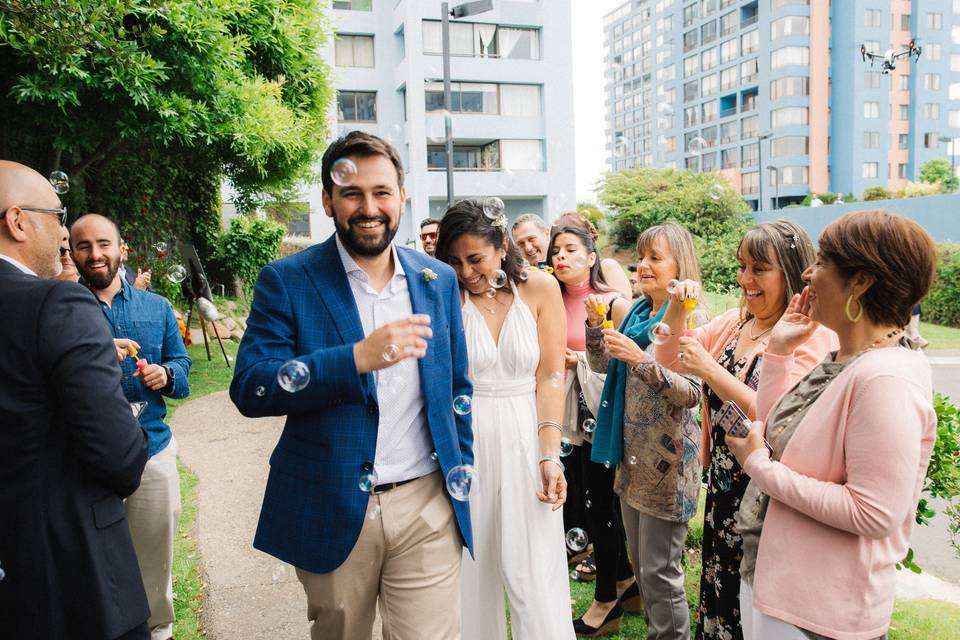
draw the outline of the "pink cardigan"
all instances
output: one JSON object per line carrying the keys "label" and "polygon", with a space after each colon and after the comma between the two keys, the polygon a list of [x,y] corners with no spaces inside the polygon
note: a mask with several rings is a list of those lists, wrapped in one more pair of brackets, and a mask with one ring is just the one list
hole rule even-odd
{"label": "pink cardigan", "polygon": [[[835,333],[821,325],[809,339],[796,350],[796,366],[790,374],[790,388],[823,360],[826,355],[838,345]],[[740,309],[731,309],[695,330],[695,335],[714,359],[718,359],[726,346],[738,330],[742,316]],[[679,341],[682,331],[675,331],[665,344],[655,346],[655,357],[657,361],[675,372],[679,364]],[[701,463],[705,466],[710,464],[712,432],[707,398],[704,394],[701,413],[702,428]],[[765,351],[769,337],[769,333],[754,344],[753,348],[746,355],[747,363],[741,371],[739,378],[742,383],[752,367],[752,361]],[[756,403],[745,412],[753,419],[756,415]]]}
{"label": "pink cardigan", "polygon": [[[753,605],[759,611],[805,629],[840,640],[863,640],[879,637],[887,631],[894,603],[896,563],[905,556],[918,500],[936,434],[936,418],[932,403],[931,369],[925,355],[902,348],[885,348],[863,354],[826,387],[797,427],[779,462],[771,461],[765,448],[751,453],[743,468],[771,499],[761,535],[753,587]],[[767,354],[763,360],[758,393],[758,417],[765,419],[777,401],[791,386],[797,364],[793,357]]]}

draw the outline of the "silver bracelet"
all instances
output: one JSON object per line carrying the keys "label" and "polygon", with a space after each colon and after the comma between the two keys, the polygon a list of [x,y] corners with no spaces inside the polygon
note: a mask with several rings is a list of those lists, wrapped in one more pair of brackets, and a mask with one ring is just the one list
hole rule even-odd
{"label": "silver bracelet", "polygon": [[539,463],[548,462],[552,462],[556,464],[561,468],[561,472],[565,472],[565,466],[557,457],[550,455],[545,455],[540,458]]}
{"label": "silver bracelet", "polygon": [[540,421],[538,424],[538,434],[542,429],[547,427],[551,427],[555,428],[562,433],[563,429],[561,424],[555,421],[548,420],[544,421]]}

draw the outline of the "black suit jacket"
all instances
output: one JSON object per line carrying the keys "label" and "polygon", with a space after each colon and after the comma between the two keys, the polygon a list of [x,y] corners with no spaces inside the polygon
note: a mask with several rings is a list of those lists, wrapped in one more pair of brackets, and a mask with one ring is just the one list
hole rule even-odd
{"label": "black suit jacket", "polygon": [[0,563],[7,576],[0,582],[0,637],[30,639],[114,639],[144,622],[150,614],[122,502],[138,487],[147,458],[146,438],[121,391],[121,375],[108,326],[93,293],[78,284],[46,280],[25,274],[0,259]]}

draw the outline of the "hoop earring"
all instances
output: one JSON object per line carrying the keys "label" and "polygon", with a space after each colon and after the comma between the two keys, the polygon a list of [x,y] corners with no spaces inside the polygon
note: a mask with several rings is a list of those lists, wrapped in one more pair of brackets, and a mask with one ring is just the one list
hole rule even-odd
{"label": "hoop earring", "polygon": [[851,312],[849,307],[854,300],[852,293],[848,298],[845,305],[845,309],[846,315],[849,321],[853,323],[857,323],[861,318],[863,314],[864,309],[862,304],[858,300],[857,303],[859,308],[858,312],[855,317]]}

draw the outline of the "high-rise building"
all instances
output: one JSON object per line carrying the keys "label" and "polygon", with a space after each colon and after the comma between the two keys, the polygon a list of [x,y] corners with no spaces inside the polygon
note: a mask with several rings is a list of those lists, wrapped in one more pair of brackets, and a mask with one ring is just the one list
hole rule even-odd
{"label": "high-rise building", "polygon": [[[503,200],[510,219],[528,211],[550,218],[575,207],[570,0],[496,0],[492,11],[450,21],[452,135],[454,142],[454,198],[497,196]],[[332,128],[338,136],[359,128],[390,140],[399,150],[406,170],[405,181],[409,200],[397,239],[401,244],[416,238],[420,219],[441,217],[447,206],[441,11],[440,0],[334,0],[332,18],[336,38],[327,49],[337,95]],[[321,189],[318,184],[310,194],[314,237],[331,228],[320,207]]]}
{"label": "high-rise building", "polygon": [[[953,139],[960,139],[960,0],[632,0],[605,16],[607,144],[610,169],[617,170],[636,165],[722,172],[755,208],[768,209],[801,201],[808,193],[829,191],[860,195],[867,187],[882,186],[895,191],[918,177],[921,164],[933,158],[953,159]],[[885,74],[882,61],[863,60],[859,47],[880,55],[906,50],[912,38],[923,49],[919,59],[898,58],[894,69]]]}

